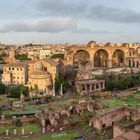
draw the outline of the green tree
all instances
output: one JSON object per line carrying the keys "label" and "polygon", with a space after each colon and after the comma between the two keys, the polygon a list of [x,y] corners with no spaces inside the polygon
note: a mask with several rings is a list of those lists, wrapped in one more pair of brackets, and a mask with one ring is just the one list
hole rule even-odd
{"label": "green tree", "polygon": [[132,74],[134,75],[130,75],[126,76],[127,75],[123,76],[119,76],[118,79],[114,79],[113,81],[113,79],[106,82],[106,88],[107,90],[111,90],[111,91],[115,89],[116,89],[120,90],[134,87],[140,85],[140,74],[135,74],[137,75]]}
{"label": "green tree", "polygon": [[17,126],[15,127],[21,127],[22,125],[22,123],[20,119],[16,119],[15,125]]}
{"label": "green tree", "polygon": [[7,92],[7,86],[3,84],[0,84],[0,94],[6,94]]}
{"label": "green tree", "polygon": [[64,59],[64,54],[62,53],[57,53],[59,54],[54,54],[50,57],[56,59],[58,58],[63,59]]}
{"label": "green tree", "polygon": [[57,93],[59,93],[61,86],[62,83],[63,87],[63,92],[65,92],[70,89],[71,89],[71,85],[69,83],[67,79],[65,79],[65,77],[61,74],[59,74],[55,79],[55,89]]}
{"label": "green tree", "polygon": [[6,53],[2,53],[4,54],[0,54],[0,58],[6,57]]}
{"label": "green tree", "polygon": [[13,57],[15,57],[15,59],[20,60],[31,60],[30,57],[29,59],[27,54],[17,54]]}
{"label": "green tree", "polygon": [[22,91],[22,93],[26,98],[29,94],[29,89],[26,87],[22,85],[20,85],[16,87],[9,87],[9,89],[8,96],[14,98],[20,98],[21,93]]}

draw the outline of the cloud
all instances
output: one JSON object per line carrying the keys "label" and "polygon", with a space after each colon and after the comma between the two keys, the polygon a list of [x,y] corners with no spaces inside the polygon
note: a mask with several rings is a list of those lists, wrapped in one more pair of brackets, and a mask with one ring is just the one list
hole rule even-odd
{"label": "cloud", "polygon": [[56,32],[54,33],[59,32],[68,31],[73,29],[77,27],[77,26],[74,20],[70,18],[62,17],[58,17],[60,18],[46,18],[35,20],[18,21],[17,22],[13,21],[10,21],[6,24],[4,24],[0,25],[0,32],[47,32],[51,33]]}
{"label": "cloud", "polygon": [[93,20],[97,20],[113,22],[124,23],[136,23],[140,24],[140,13],[132,10],[127,9],[115,8],[110,7],[100,4],[96,5],[94,0],[91,3],[91,0],[85,0],[87,1],[81,0],[74,0],[76,1],[70,0],[59,0],[59,3],[58,0],[40,0],[36,3],[36,7],[39,12],[43,14],[42,15],[61,16],[68,16],[78,18],[78,19],[83,18]]}
{"label": "cloud", "polygon": [[[34,4],[38,11],[39,11],[43,14],[58,16],[59,15],[63,16],[67,16],[82,15],[84,10],[84,12],[85,12],[88,6],[88,4],[87,3],[89,2],[86,2],[79,0],[58,0],[60,1],[56,0],[39,0],[38,2]],[[90,0],[86,0],[88,1]]]}
{"label": "cloud", "polygon": [[99,30],[95,30],[87,28],[78,28],[74,30],[73,33],[82,34],[121,34],[125,32],[119,31],[113,31]]}
{"label": "cloud", "polygon": [[90,18],[93,18],[102,20],[115,22],[126,23],[136,23],[140,24],[140,13],[138,13],[134,11],[126,9],[122,10],[124,9],[116,8],[111,8],[101,5],[98,5],[91,7],[88,12],[87,16]]}

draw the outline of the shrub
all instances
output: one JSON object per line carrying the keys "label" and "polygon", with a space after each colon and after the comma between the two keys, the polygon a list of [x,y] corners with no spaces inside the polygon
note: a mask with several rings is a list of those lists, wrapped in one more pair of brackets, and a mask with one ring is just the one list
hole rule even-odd
{"label": "shrub", "polygon": [[64,59],[64,54],[60,53],[58,54],[54,54],[50,57],[56,59],[58,58],[63,59]]}

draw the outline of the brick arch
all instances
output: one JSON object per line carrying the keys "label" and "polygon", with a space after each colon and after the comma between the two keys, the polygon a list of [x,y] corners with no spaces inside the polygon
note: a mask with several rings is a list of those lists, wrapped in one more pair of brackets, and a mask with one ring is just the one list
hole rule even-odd
{"label": "brick arch", "polygon": [[115,50],[114,50],[111,56],[112,58],[112,66],[115,67],[119,67],[124,65],[125,63],[125,52],[121,49],[117,49]]}
{"label": "brick arch", "polygon": [[103,49],[101,48],[99,49],[94,52],[93,59],[94,63],[94,67],[108,67],[109,53],[106,49]]}
{"label": "brick arch", "polygon": [[140,54],[140,48],[139,46],[136,50],[136,52],[139,56]]}
{"label": "brick arch", "polygon": [[76,51],[73,53],[73,64],[77,67],[79,67],[79,64],[84,65],[85,65],[90,62],[90,53],[86,50],[80,49]]}
{"label": "brick arch", "polygon": [[124,53],[124,57],[126,54],[125,50],[124,50],[120,48],[116,48],[118,49],[114,49],[112,52],[111,58],[112,56],[116,51],[120,51]]}

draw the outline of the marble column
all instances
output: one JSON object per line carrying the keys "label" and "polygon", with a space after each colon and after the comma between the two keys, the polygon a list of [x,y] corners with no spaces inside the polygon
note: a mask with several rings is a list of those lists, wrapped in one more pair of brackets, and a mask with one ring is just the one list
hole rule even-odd
{"label": "marble column", "polygon": [[17,133],[17,130],[15,128],[14,130],[14,135],[18,134]]}
{"label": "marble column", "polygon": [[90,84],[90,92],[92,92],[92,84]]}
{"label": "marble column", "polygon": [[42,128],[42,133],[45,134],[45,127]]}
{"label": "marble column", "polygon": [[61,96],[63,96],[63,84],[61,84],[60,93]]}
{"label": "marble column", "polygon": [[96,91],[96,84],[98,83],[95,83],[94,86],[94,91]]}
{"label": "marble column", "polygon": [[55,98],[56,93],[55,95],[55,79],[53,82],[53,95]]}
{"label": "marble column", "polygon": [[112,60],[110,58],[108,61],[108,68],[112,68]]}
{"label": "marble column", "polygon": [[10,135],[9,134],[9,131],[7,129],[6,131],[6,136]]}
{"label": "marble column", "polygon": [[101,90],[101,82],[99,82],[98,85],[99,89],[98,87],[98,90]]}
{"label": "marble column", "polygon": [[103,89],[105,89],[105,82],[103,82]]}
{"label": "marble column", "polygon": [[26,130],[22,129],[22,135],[25,135],[25,131]]}
{"label": "marble column", "polygon": [[87,93],[87,85],[85,83],[85,90]]}

